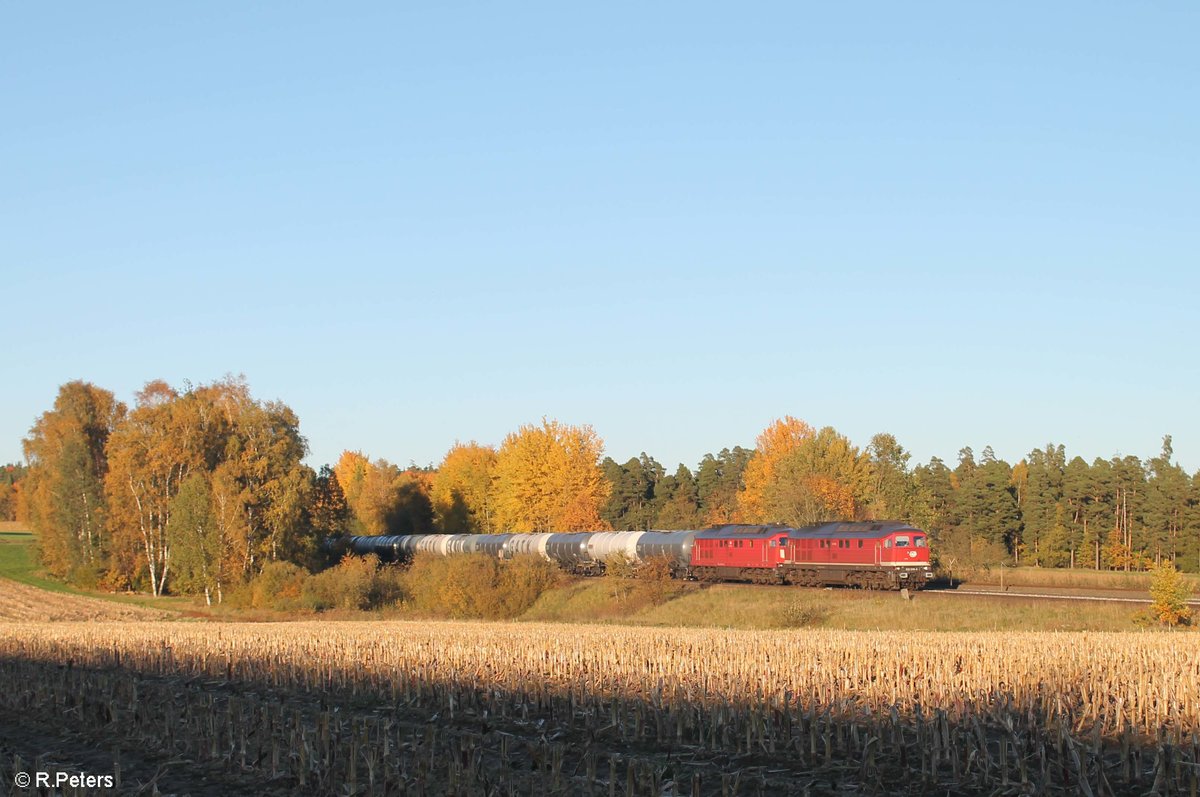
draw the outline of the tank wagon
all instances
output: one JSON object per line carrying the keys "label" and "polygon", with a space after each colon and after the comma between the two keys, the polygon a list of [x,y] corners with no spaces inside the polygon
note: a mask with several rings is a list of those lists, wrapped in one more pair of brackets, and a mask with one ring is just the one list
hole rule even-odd
{"label": "tank wagon", "polygon": [[575,574],[600,575],[608,559],[620,553],[638,565],[656,557],[666,557],[676,578],[814,586],[841,585],[878,589],[921,588],[932,578],[927,533],[901,521],[872,522],[832,522],[798,528],[779,525],[723,525],[702,530],[551,533],[359,536],[329,541],[328,548],[363,555],[374,554],[387,561],[405,560],[422,551],[442,556],[477,553],[503,559],[529,555],[544,558]]}

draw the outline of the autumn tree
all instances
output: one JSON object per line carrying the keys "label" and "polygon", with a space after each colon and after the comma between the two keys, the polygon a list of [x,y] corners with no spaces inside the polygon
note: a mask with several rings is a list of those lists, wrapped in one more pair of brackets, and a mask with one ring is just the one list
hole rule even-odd
{"label": "autumn tree", "polygon": [[72,381],[61,386],[52,409],[39,417],[22,445],[29,470],[22,486],[29,522],[38,535],[39,554],[43,564],[51,573],[63,577],[79,566],[95,570],[103,564],[109,543],[106,533],[107,508],[103,487],[108,469],[107,443],[127,410],[109,391],[81,381]]}
{"label": "autumn tree", "polygon": [[360,451],[351,451],[347,450],[342,453],[333,469],[352,515],[358,526],[355,531],[363,534],[366,530],[361,521],[365,511],[361,504],[362,495],[367,476],[372,466],[368,458]]}
{"label": "autumn tree", "polygon": [[744,489],[740,496],[740,506],[743,519],[748,522],[782,522],[794,525],[806,525],[830,519],[852,519],[859,516],[872,495],[873,485],[870,457],[829,426],[815,433],[807,424],[790,416],[769,426],[758,439],[756,453],[747,466]]}
{"label": "autumn tree", "polygon": [[18,507],[21,502],[21,484],[27,468],[20,464],[8,464],[0,467],[0,521],[14,521],[18,519]]}
{"label": "autumn tree", "polygon": [[430,476],[414,469],[404,471],[383,459],[361,462],[353,461],[354,469],[350,471],[355,489],[354,499],[347,498],[361,532],[369,535],[427,533],[432,530],[433,510],[429,496]]}
{"label": "autumn tree", "polygon": [[138,394],[136,407],[109,439],[109,468],[104,489],[110,504],[110,524],[118,547],[113,564],[129,582],[144,582],[153,594],[163,594],[171,577],[177,540],[171,520],[175,499],[185,481],[195,472],[208,477],[213,525],[221,541],[222,571],[238,581],[251,578],[267,561],[303,559],[316,548],[305,519],[313,475],[300,461],[307,448],[294,413],[282,403],[255,401],[244,381],[232,378],[179,393],[163,382],[151,382]]}
{"label": "autumn tree", "polygon": [[769,494],[778,491],[781,481],[780,466],[804,441],[812,439],[815,431],[807,423],[791,416],[786,416],[767,426],[758,437],[754,455],[747,464],[743,476],[744,486],[737,500],[742,518],[748,522],[765,522],[778,508],[770,506],[772,499]]}
{"label": "autumn tree", "polygon": [[496,531],[492,481],[497,459],[494,447],[481,445],[473,442],[465,444],[456,443],[448,452],[432,478],[430,495],[438,529],[446,533],[492,533]]}
{"label": "autumn tree", "polygon": [[611,488],[598,465],[604,444],[590,426],[572,426],[544,418],[540,425],[526,425],[506,437],[498,453],[496,465],[496,526],[505,531],[532,532],[595,530],[606,527],[599,513]]}
{"label": "autumn tree", "polygon": [[231,540],[240,556],[241,573],[245,576],[254,575],[266,562],[281,560],[300,562],[311,559],[316,549],[316,541],[305,520],[315,474],[300,462],[307,451],[307,443],[299,431],[299,419],[291,408],[281,402],[261,402],[254,399],[243,380],[225,380],[197,391],[201,406],[211,405],[223,414],[230,431],[219,458],[229,476],[240,488],[243,537]]}
{"label": "autumn tree", "polygon": [[192,472],[183,482],[172,502],[168,531],[176,552],[176,582],[182,592],[202,592],[208,605],[212,604],[214,597],[221,603],[224,586],[228,579],[223,571],[226,558],[222,530],[213,516],[210,485],[203,471]]}
{"label": "autumn tree", "polygon": [[347,533],[351,516],[350,510],[336,473],[326,464],[321,469],[315,480],[309,512],[310,521],[314,534],[320,537],[336,536]]}
{"label": "autumn tree", "polygon": [[[163,381],[153,381],[137,394],[135,407],[124,424],[114,431],[108,445],[109,465],[105,488],[110,507],[110,521],[115,544],[124,548],[124,555],[118,558],[119,566],[144,568],[145,582],[154,596],[163,594],[171,571],[172,544],[168,530],[173,501],[183,483],[193,471],[206,469],[217,462],[227,431],[223,417],[205,411],[195,394],[182,396]],[[122,574],[132,582],[139,579],[139,573],[129,572]]]}
{"label": "autumn tree", "polygon": [[869,456],[851,444],[849,440],[831,427],[824,427],[781,460],[777,467],[777,478],[764,493],[767,522],[776,520],[794,525],[808,525],[826,520],[853,519],[859,516],[870,494],[871,472]]}
{"label": "autumn tree", "polygon": [[391,500],[383,514],[383,523],[384,533],[393,534],[406,534],[429,533],[434,530],[434,512],[430,495],[432,486],[433,474],[429,470],[412,466],[402,470],[394,466],[387,465],[388,472],[393,474],[391,481]]}
{"label": "autumn tree", "polygon": [[1153,570],[1150,591],[1152,600],[1151,613],[1158,622],[1169,627],[1190,623],[1192,612],[1188,605],[1191,595],[1191,589],[1171,561],[1162,560]]}

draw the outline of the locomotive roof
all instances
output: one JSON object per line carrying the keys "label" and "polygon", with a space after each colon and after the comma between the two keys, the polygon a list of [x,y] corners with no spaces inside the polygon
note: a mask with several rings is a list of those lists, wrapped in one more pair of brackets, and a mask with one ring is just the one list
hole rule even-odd
{"label": "locomotive roof", "polygon": [[857,538],[872,539],[885,537],[895,532],[906,531],[920,533],[920,530],[906,523],[894,521],[877,521],[875,522],[834,522],[792,530],[790,537],[806,539],[845,538]]}
{"label": "locomotive roof", "polygon": [[791,531],[790,527],[776,524],[760,525],[729,524],[721,526],[714,526],[697,533],[696,538],[701,539],[717,539],[769,537],[781,533]]}
{"label": "locomotive roof", "polygon": [[906,523],[895,521],[874,521],[870,522],[833,522],[798,528],[775,524],[759,525],[732,524],[721,526],[715,526],[697,533],[696,539],[738,539],[771,537],[785,532],[789,538],[808,539],[843,538],[857,538],[872,539],[885,537],[895,532],[907,530],[916,533],[922,532]]}

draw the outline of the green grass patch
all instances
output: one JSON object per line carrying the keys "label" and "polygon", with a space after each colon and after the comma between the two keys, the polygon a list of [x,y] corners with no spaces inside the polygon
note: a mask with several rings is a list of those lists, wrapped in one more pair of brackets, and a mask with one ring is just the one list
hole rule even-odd
{"label": "green grass patch", "polygon": [[194,601],[187,597],[172,597],[156,598],[152,596],[104,593],[81,590],[47,576],[37,562],[34,547],[34,536],[28,532],[8,532],[0,532],[0,578],[5,578],[51,592],[96,598],[118,603],[169,611],[183,611],[193,608]]}
{"label": "green grass patch", "polygon": [[27,532],[2,532],[0,536],[0,577],[8,579],[49,591],[69,594],[78,592],[67,585],[44,576],[40,574],[33,547],[33,535]]}

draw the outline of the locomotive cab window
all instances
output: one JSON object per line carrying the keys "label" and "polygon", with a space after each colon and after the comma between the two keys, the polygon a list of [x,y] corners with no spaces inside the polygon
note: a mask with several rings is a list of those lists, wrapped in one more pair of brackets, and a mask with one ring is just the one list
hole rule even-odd
{"label": "locomotive cab window", "polygon": [[896,537],[896,548],[902,548],[909,547],[910,543],[910,538],[904,535],[900,535]]}
{"label": "locomotive cab window", "polygon": [[927,542],[925,537],[920,535],[915,535],[914,540],[915,546],[919,548],[923,547],[927,547]]}
{"label": "locomotive cab window", "polygon": [[893,547],[893,543],[891,539],[887,539],[884,544],[884,547],[889,549]]}

